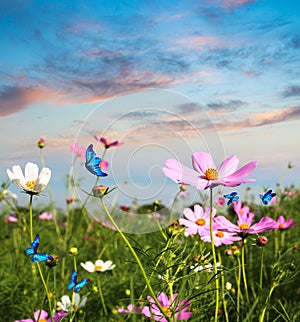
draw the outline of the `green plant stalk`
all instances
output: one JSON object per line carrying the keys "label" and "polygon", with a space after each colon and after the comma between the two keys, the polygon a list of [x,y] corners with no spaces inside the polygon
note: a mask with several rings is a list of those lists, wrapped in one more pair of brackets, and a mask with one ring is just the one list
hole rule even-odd
{"label": "green plant stalk", "polygon": [[268,296],[266,300],[265,305],[259,318],[259,322],[263,322],[264,320],[265,313],[268,305],[268,303],[271,297],[274,290],[278,285],[276,284],[272,286],[269,292]]}
{"label": "green plant stalk", "polygon": [[30,194],[29,211],[29,223],[30,221],[29,225],[30,237],[30,241],[32,244],[33,240],[33,213],[32,204],[33,198],[33,194]]}
{"label": "green plant stalk", "polygon": [[115,221],[110,214],[104,202],[103,198],[100,198],[104,210],[111,222],[115,227],[121,237],[129,249],[137,263],[139,267],[151,295],[157,306],[161,312],[168,322],[172,322],[171,321],[169,317],[165,312],[163,308],[159,302],[154,292],[147,276],[144,268],[140,260],[132,246],[127,238],[120,229]]}
{"label": "green plant stalk", "polygon": [[261,247],[260,266],[260,275],[259,284],[261,291],[262,289],[262,284],[263,276],[264,260],[264,247]]}
{"label": "green plant stalk", "polygon": [[49,314],[51,318],[51,321],[54,322],[52,315],[52,305],[48,289],[47,285],[43,276],[43,274],[41,270],[40,264],[41,263],[37,262],[37,265],[40,277],[42,281],[44,287],[48,302],[49,308]]}
{"label": "green plant stalk", "polygon": [[99,273],[101,272],[97,273],[97,277],[98,287],[100,298],[104,311],[105,316],[106,315],[108,314],[104,298],[102,289],[101,285],[100,276],[101,273]]}
{"label": "green plant stalk", "polygon": [[215,310],[214,321],[216,322],[218,321],[219,305],[219,279],[217,269],[217,262],[215,248],[214,244],[213,227],[213,212],[212,208],[213,204],[213,194],[212,189],[214,188],[210,188],[210,234],[211,244],[213,259],[213,264],[215,279],[215,289],[216,287],[215,294],[215,302],[216,302],[215,306]]}
{"label": "green plant stalk", "polygon": [[236,280],[237,286],[237,322],[239,321],[240,305],[240,298],[242,297],[241,290],[241,266],[240,259],[241,258],[237,257],[238,265],[238,275]]}
{"label": "green plant stalk", "polygon": [[[222,269],[221,274],[221,281],[222,291],[221,295],[223,304],[224,313],[226,322],[229,322],[229,320],[227,308],[227,303],[225,297],[225,291],[224,293],[225,287],[225,279],[224,272]],[[218,260],[221,266],[222,266],[222,260],[220,252],[218,250]]]}
{"label": "green plant stalk", "polygon": [[242,273],[244,285],[246,296],[247,303],[249,304],[250,301],[249,300],[248,290],[246,274],[245,267],[245,240],[247,239],[243,239],[242,242],[242,264],[241,262],[242,268]]}

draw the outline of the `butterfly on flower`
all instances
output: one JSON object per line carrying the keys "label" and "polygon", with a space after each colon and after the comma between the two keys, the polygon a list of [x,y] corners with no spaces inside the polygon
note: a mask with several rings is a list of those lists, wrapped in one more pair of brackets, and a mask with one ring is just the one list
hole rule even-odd
{"label": "butterfly on flower", "polygon": [[31,256],[30,259],[33,262],[52,260],[53,260],[53,257],[47,254],[43,253],[37,253],[37,250],[39,246],[40,242],[40,236],[37,234],[35,237],[34,241],[31,243],[31,247],[30,247],[26,250],[26,254],[27,256]]}
{"label": "butterfly on flower", "polygon": [[72,274],[70,279],[70,283],[68,285],[68,290],[72,290],[73,289],[75,293],[76,293],[80,292],[81,288],[85,286],[89,281],[90,283],[90,279],[85,279],[79,282],[77,282],[77,272],[74,270],[73,269]]}
{"label": "butterfly on flower", "polygon": [[272,199],[272,198],[276,196],[276,193],[272,193],[272,190],[271,189],[267,191],[264,195],[260,194],[259,196],[261,199],[264,205],[268,205],[268,204]]}
{"label": "butterfly on flower", "polygon": [[227,205],[230,205],[239,200],[239,195],[238,197],[237,192],[232,192],[229,194],[224,195],[225,198],[229,199],[227,203]]}
{"label": "butterfly on flower", "polygon": [[97,176],[107,176],[107,174],[101,171],[100,164],[101,164],[101,160],[100,158],[96,156],[96,154],[93,149],[93,145],[91,144],[90,144],[87,149],[86,152],[86,159],[85,166],[88,171],[93,174]]}

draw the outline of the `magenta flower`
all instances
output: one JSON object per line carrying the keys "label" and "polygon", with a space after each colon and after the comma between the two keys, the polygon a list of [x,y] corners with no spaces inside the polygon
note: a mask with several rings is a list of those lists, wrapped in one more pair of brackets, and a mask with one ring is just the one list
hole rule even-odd
{"label": "magenta flower", "polygon": [[98,136],[94,136],[94,137],[96,140],[104,145],[105,149],[107,149],[111,147],[115,147],[119,146],[123,144],[123,142],[115,141],[111,142],[105,138],[101,137],[101,138],[96,137]]}
{"label": "magenta flower", "polygon": [[[49,317],[48,319],[48,314],[46,311],[42,310],[39,310],[34,313],[34,319],[28,319],[16,320],[13,322],[52,322],[52,319]],[[58,322],[62,321],[62,319],[68,315],[67,313],[63,311],[59,311],[59,312],[53,315],[52,317],[54,322]]]}
{"label": "magenta flower", "polygon": [[219,197],[216,202],[216,203],[219,207],[223,207],[225,204],[225,198],[223,197]]}
{"label": "magenta flower", "polygon": [[[213,230],[214,241],[214,245],[217,247],[223,244],[228,245],[233,243],[233,242],[241,240],[242,238],[238,236],[236,236],[236,233],[224,232],[226,231]],[[208,230],[206,235],[202,236],[201,239],[205,242],[211,242],[210,234],[209,230]]]}
{"label": "magenta flower", "polygon": [[53,215],[52,214],[47,212],[44,212],[40,214],[39,217],[40,220],[51,220],[53,219]]}
{"label": "magenta flower", "polygon": [[119,308],[117,308],[117,311],[122,314],[138,314],[142,312],[143,307],[141,306],[134,306],[133,304],[129,304],[127,307],[127,309]]}
{"label": "magenta flower", "polygon": [[234,202],[233,208],[237,215],[241,215],[246,214],[250,212],[250,210],[248,206],[243,206],[242,208],[242,203],[243,202],[239,201],[235,203]]}
{"label": "magenta flower", "polygon": [[[184,208],[183,213],[186,218],[187,219],[181,218],[179,220],[180,225],[186,226],[187,228],[185,230],[186,234],[191,235],[199,234],[200,236],[208,234],[207,233],[207,229],[209,232],[210,222],[210,208],[205,208],[205,211],[200,205],[196,204],[194,207],[194,211],[193,211],[189,208]],[[212,210],[212,216],[214,217],[216,213],[216,209],[214,207]]]}
{"label": "magenta flower", "polygon": [[274,228],[274,220],[268,217],[264,217],[260,219],[260,221],[252,225],[253,219],[255,215],[252,213],[242,214],[238,215],[238,219],[237,224],[239,225],[235,225],[228,220],[228,219],[223,216],[219,216],[214,218],[214,229],[218,229],[218,230],[232,233],[236,233],[243,238],[246,238],[250,234],[255,234],[272,231]]}
{"label": "magenta flower", "polygon": [[72,152],[78,157],[85,159],[86,152],[86,148],[83,146],[79,146],[77,143],[70,146]]}
{"label": "magenta flower", "polygon": [[256,166],[256,161],[250,162],[238,170],[239,159],[234,155],[224,160],[218,168],[215,165],[210,154],[206,152],[197,152],[192,155],[193,170],[183,165],[175,159],[170,159],[166,161],[167,168],[163,168],[165,175],[177,183],[182,184],[195,186],[199,190],[203,190],[221,185],[225,186],[234,187],[243,183],[256,181],[253,179],[244,179],[244,177],[250,174]]}
{"label": "magenta flower", "polygon": [[289,228],[291,228],[297,225],[298,224],[293,224],[293,218],[289,218],[286,222],[283,216],[279,216],[278,220],[274,222],[274,229],[277,230],[285,230]]}
{"label": "magenta flower", "polygon": [[8,224],[9,223],[13,223],[18,222],[18,218],[12,215],[9,215],[6,220]]}
{"label": "magenta flower", "polygon": [[[173,294],[173,303],[167,296],[167,295],[162,292],[158,294],[158,300],[163,309],[167,316],[172,317],[170,316],[175,316],[177,320],[187,320],[192,316],[192,312],[187,312],[190,305],[190,301],[186,300],[180,301],[181,302],[176,301],[178,293]],[[149,302],[149,306],[144,306],[142,310],[142,314],[156,321],[167,322],[167,320],[159,309],[155,303],[154,299],[149,296],[147,298]]]}

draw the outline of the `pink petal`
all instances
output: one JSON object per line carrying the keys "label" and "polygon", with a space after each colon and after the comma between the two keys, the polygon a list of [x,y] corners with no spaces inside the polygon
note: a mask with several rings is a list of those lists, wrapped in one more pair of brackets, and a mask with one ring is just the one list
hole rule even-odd
{"label": "pink petal", "polygon": [[34,317],[35,321],[36,321],[43,320],[41,319],[47,320],[48,316],[48,313],[46,311],[42,310],[39,310],[34,313]]}
{"label": "pink petal", "polygon": [[204,173],[207,169],[211,168],[216,169],[216,167],[212,158],[210,154],[206,152],[196,152],[192,154],[192,160],[193,168],[202,175],[204,175]]}
{"label": "pink petal", "polygon": [[193,222],[194,222],[199,218],[200,218],[200,216],[198,217],[190,208],[185,208],[183,211],[184,216],[189,220]]}
{"label": "pink petal", "polygon": [[221,177],[226,177],[232,174],[237,170],[239,162],[239,159],[234,155],[232,155],[232,156],[223,161],[217,170]]}
{"label": "pink petal", "polygon": [[162,306],[170,306],[171,304],[171,302],[168,297],[165,293],[161,292],[158,296],[158,300]]}
{"label": "pink petal", "polygon": [[[252,172],[255,168],[258,162],[254,161],[247,164],[235,172],[230,175],[225,177],[224,180],[227,182],[239,181],[240,179],[245,177]],[[249,180],[255,181],[254,179],[246,179]],[[245,181],[244,179],[243,181]],[[249,182],[248,180],[247,182]]]}

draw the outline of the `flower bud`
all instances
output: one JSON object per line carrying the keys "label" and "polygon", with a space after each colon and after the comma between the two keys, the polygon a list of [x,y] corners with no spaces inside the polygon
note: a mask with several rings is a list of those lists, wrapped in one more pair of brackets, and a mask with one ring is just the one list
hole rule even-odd
{"label": "flower bud", "polygon": [[44,148],[46,141],[46,139],[44,138],[40,138],[40,140],[38,142],[38,146],[40,149]]}
{"label": "flower bud", "polygon": [[53,255],[52,254],[52,259],[46,261],[45,264],[50,268],[51,268],[57,265],[58,259],[59,261],[59,256]]}
{"label": "flower bud", "polygon": [[225,251],[226,256],[230,257],[233,256],[233,251],[230,249],[229,249]]}
{"label": "flower bud", "polygon": [[93,193],[95,197],[102,197],[106,194],[108,193],[109,188],[103,185],[97,185],[99,186],[94,186],[93,189]]}
{"label": "flower bud", "polygon": [[261,247],[265,246],[268,242],[268,241],[267,237],[263,236],[259,236],[256,241],[257,246]]}
{"label": "flower bud", "polygon": [[128,297],[131,293],[129,289],[126,289],[125,292],[125,293]]}
{"label": "flower bud", "polygon": [[74,246],[70,248],[69,253],[73,255],[77,255],[78,254],[78,250],[77,247]]}

